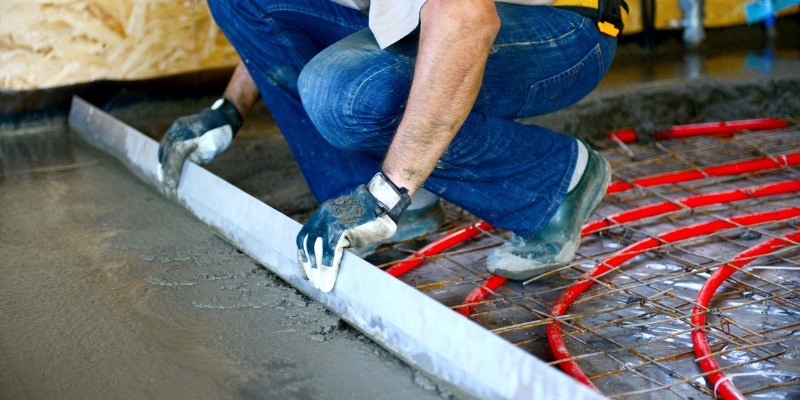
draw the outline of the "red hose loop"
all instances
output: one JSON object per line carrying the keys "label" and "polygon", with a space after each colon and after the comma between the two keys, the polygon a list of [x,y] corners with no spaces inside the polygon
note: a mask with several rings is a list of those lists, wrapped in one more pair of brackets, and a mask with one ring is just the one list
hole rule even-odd
{"label": "red hose loop", "polygon": [[765,118],[763,119],[757,119],[726,121],[694,124],[673,126],[672,128],[666,131],[654,134],[654,140],[668,139],[683,138],[694,136],[731,136],[735,133],[747,130],[770,130],[786,128],[788,124],[785,120],[776,118]]}
{"label": "red hose loop", "polygon": [[719,366],[713,356],[710,348],[704,328],[706,321],[706,312],[711,299],[720,285],[735,272],[759,257],[776,251],[784,247],[795,245],[800,241],[800,230],[785,235],[781,238],[775,238],[761,243],[742,252],[712,274],[699,291],[693,308],[691,321],[694,326],[692,333],[692,339],[695,353],[698,359],[698,363],[704,372],[709,373],[706,377],[710,385],[714,386],[722,398],[728,400],[741,400],[745,398],[732,382],[723,372],[719,371]]}
{"label": "red hose loop", "polygon": [[455,310],[466,317],[469,317],[474,309],[476,303],[481,301],[491,295],[496,289],[505,284],[507,278],[502,277],[495,275],[491,275],[482,285],[470,292],[463,302],[464,306],[459,307]]}
{"label": "red hose loop", "polygon": [[386,272],[395,277],[398,277],[412,270],[426,261],[428,257],[436,255],[454,246],[472,238],[483,232],[495,229],[492,225],[484,221],[472,225],[455,231],[429,244],[402,261],[387,269]]}
{"label": "red hose loop", "polygon": [[[776,156],[774,159],[767,157],[708,167],[699,171],[695,170],[682,170],[635,179],[631,183],[618,181],[610,184],[606,194],[613,194],[628,191],[638,187],[648,187],[678,183],[705,178],[707,176],[718,176],[731,175],[773,169],[800,164],[800,152]],[[472,238],[484,231],[493,230],[493,225],[484,221],[461,229],[443,237],[433,242],[387,270],[392,276],[398,277],[422,264],[427,258],[438,254],[462,242]]]}
{"label": "red hose loop", "polygon": [[[594,283],[595,279],[617,268],[625,262],[638,255],[663,243],[674,243],[692,238],[709,235],[722,230],[738,227],[744,227],[771,222],[776,222],[800,217],[800,208],[790,207],[778,211],[764,212],[735,216],[725,220],[715,220],[675,229],[661,234],[656,238],[647,238],[624,248],[597,265],[578,279],[559,296],[552,307],[550,314],[554,321],[546,326],[547,338],[556,360],[568,360],[571,356],[561,334],[559,317],[562,317],[575,299]],[[574,361],[564,361],[558,365],[562,370],[585,384],[588,378]]]}
{"label": "red hose loop", "polygon": [[772,196],[800,191],[800,179],[735,189],[726,191],[691,196],[672,201],[667,201],[643,206],[631,210],[613,214],[603,219],[591,221],[583,225],[580,237],[585,237],[602,229],[661,215],[686,208],[691,209],[718,204],[728,203],[756,198]]}
{"label": "red hose loop", "polygon": [[708,167],[699,170],[693,169],[677,171],[635,179],[631,183],[620,181],[611,183],[608,188],[606,194],[614,194],[626,191],[631,190],[637,187],[650,187],[668,184],[672,184],[703,179],[709,176],[715,177],[741,174],[766,170],[776,169],[800,164],[800,152],[776,156],[775,158],[767,157],[753,159]]}
{"label": "red hose loop", "polygon": [[[772,130],[786,128],[788,125],[787,121],[777,118],[763,118],[761,119],[756,119],[725,121],[682,125],[677,125],[665,131],[654,133],[653,138],[657,140],[683,138],[695,136],[731,136],[736,133],[746,130]],[[631,129],[622,129],[608,133],[606,137],[612,140],[615,138],[624,143],[630,143],[638,141],[638,136],[635,130]]]}
{"label": "red hose loop", "polygon": [[[690,196],[671,202],[665,202],[647,205],[631,210],[614,214],[604,219],[591,221],[583,225],[580,237],[585,237],[602,229],[609,227],[653,217],[680,210],[684,207],[692,209],[717,204],[727,203],[755,198],[765,197],[795,192],[800,192],[800,179],[798,179],[719,192]],[[463,303],[468,305],[457,308],[458,312],[465,316],[469,316],[474,309],[475,305],[489,297],[493,291],[504,284],[507,280],[503,278],[492,276],[480,286],[468,294]]]}

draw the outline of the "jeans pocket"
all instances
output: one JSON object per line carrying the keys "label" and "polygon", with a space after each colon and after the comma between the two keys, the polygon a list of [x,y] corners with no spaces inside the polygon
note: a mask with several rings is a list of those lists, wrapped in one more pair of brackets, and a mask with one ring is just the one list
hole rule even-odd
{"label": "jeans pocket", "polygon": [[556,75],[537,82],[530,86],[526,101],[517,118],[530,117],[554,112],[576,103],[591,92],[599,83],[605,72],[605,68],[600,44],[598,43],[579,61],[571,67]]}

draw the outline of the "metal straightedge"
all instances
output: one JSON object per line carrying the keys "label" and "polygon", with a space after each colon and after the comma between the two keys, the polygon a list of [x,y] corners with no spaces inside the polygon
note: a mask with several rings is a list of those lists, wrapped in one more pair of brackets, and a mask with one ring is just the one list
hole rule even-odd
{"label": "metal straightedge", "polygon": [[[484,399],[496,398],[566,400],[601,399],[601,395],[578,383],[559,371],[457,313],[350,253],[344,255],[336,288],[330,293],[321,293],[301,277],[297,265],[295,237],[300,228],[298,223],[197,165],[186,162],[177,192],[172,196],[196,216],[244,252],[305,294],[323,304],[350,324],[405,361],[437,379],[445,381],[469,395]],[[70,126],[92,145],[116,157],[139,178],[166,195],[166,190],[158,178],[159,166],[157,159],[158,143],[79,98],[74,97],[69,117]]]}

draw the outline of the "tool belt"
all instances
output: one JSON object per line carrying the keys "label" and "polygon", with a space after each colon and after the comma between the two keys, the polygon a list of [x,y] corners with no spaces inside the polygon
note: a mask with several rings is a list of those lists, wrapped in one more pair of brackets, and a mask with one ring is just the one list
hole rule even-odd
{"label": "tool belt", "polygon": [[553,6],[572,11],[596,21],[599,30],[603,33],[616,38],[621,32],[628,17],[629,11],[627,3],[623,0],[556,0],[553,4]]}

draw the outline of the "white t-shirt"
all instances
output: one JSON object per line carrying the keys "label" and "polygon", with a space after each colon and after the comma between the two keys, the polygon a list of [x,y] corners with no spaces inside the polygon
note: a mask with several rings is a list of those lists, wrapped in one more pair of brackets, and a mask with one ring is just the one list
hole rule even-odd
{"label": "white t-shirt", "polygon": [[[415,29],[419,23],[419,13],[426,0],[332,0],[336,3],[368,13],[369,17],[369,26],[381,48],[386,48],[407,35]],[[552,4],[554,0],[495,0],[501,2],[529,5],[547,5]]]}

